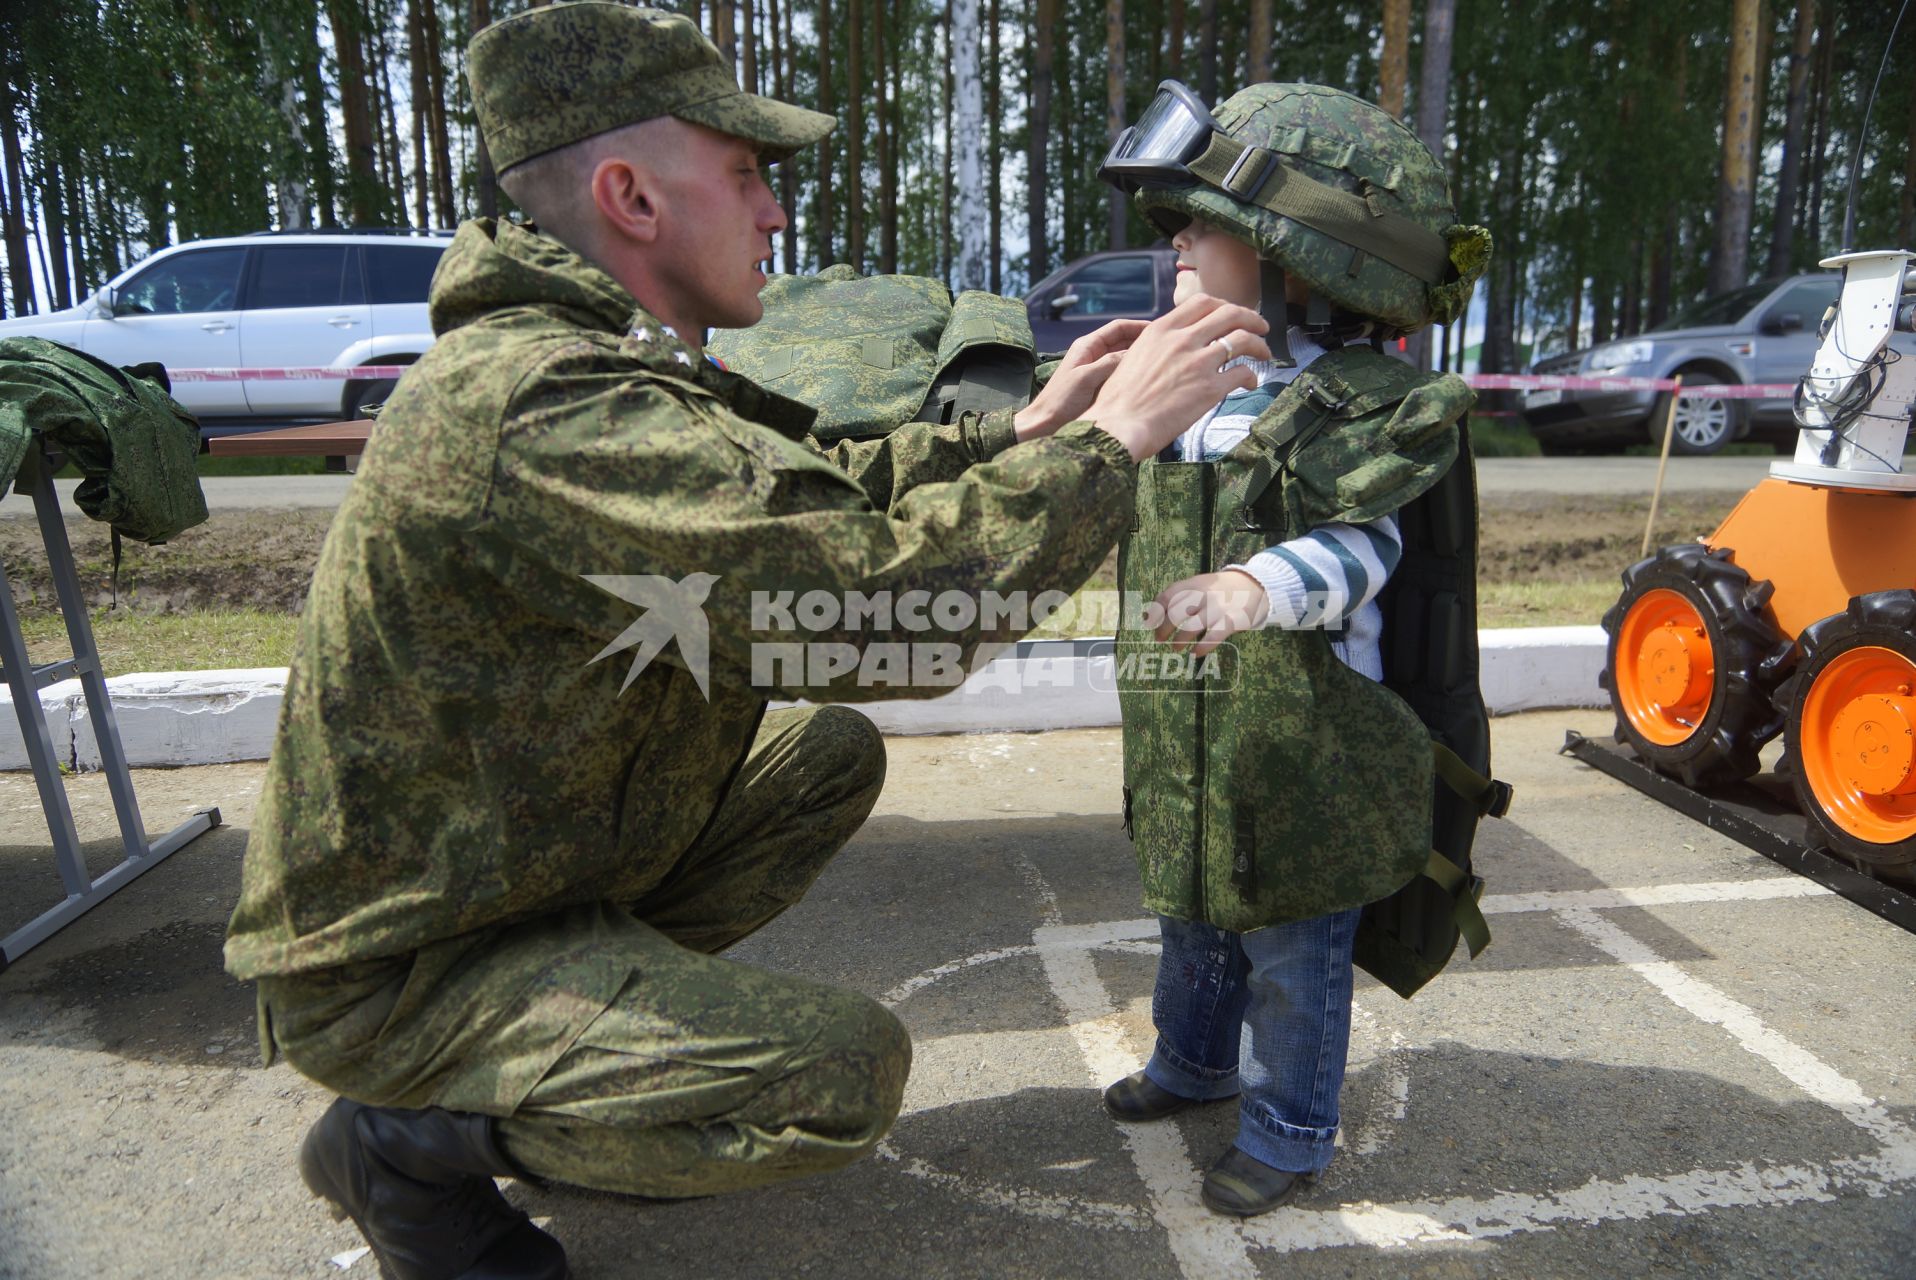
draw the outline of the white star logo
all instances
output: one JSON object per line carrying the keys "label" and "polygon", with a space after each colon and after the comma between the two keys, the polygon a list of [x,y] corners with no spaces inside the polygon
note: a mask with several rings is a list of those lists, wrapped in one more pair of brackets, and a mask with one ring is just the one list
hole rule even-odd
{"label": "white star logo", "polygon": [[601,589],[645,610],[638,619],[589,661],[588,665],[629,647],[637,649],[620,692],[624,692],[667,643],[676,637],[682,658],[705,698],[709,701],[709,624],[702,607],[719,575],[693,572],[677,582],[659,575],[581,575]]}

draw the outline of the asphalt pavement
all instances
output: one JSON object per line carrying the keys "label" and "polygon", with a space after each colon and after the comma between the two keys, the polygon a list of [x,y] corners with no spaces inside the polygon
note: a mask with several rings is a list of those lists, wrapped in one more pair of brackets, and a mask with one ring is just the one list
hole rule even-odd
{"label": "asphalt pavement", "polygon": [[[1654,484],[1657,459],[1642,457],[1591,457],[1587,458],[1493,458],[1478,460],[1479,489],[1483,494],[1649,494]],[[348,474],[290,476],[208,477],[201,481],[210,511],[337,507],[352,480]],[[1771,458],[1754,456],[1671,458],[1665,480],[1666,491],[1745,491],[1766,474]],[[32,508],[27,499],[10,493],[0,503],[0,518],[32,516]],[[79,517],[71,496],[77,479],[55,481],[69,515]]]}
{"label": "asphalt pavement", "polygon": [[[890,777],[876,814],[801,904],[734,951],[734,957],[862,989],[895,1009],[915,1038],[915,1063],[902,1117],[878,1154],[837,1174],[720,1199],[661,1204],[508,1182],[507,1194],[566,1242],[578,1277],[1123,1277],[1127,1280],[1306,1277],[1909,1277],[1916,1239],[1916,938],[1558,752],[1566,728],[1606,733],[1607,714],[1534,713],[1495,721],[1496,771],[1518,788],[1511,818],[1485,824],[1478,855],[1495,943],[1408,1002],[1360,979],[1340,1156],[1295,1206],[1243,1224],[1210,1215],[1195,1198],[1202,1170],[1231,1141],[1236,1108],[1219,1103],[1155,1125],[1119,1126],[1100,1110],[1098,1090],[1148,1054],[1155,943],[1118,818],[1119,737],[1113,730],[892,739]],[[193,808],[218,803],[228,821],[0,975],[0,1275],[24,1278],[372,1276],[350,1224],[335,1224],[299,1185],[291,1155],[328,1098],[283,1065],[259,1066],[249,990],[223,977],[219,949],[262,767],[230,765],[137,774],[149,825],[164,830]],[[0,776],[0,933],[58,897],[30,781]],[[104,787],[94,774],[67,783],[89,839],[108,834]]]}

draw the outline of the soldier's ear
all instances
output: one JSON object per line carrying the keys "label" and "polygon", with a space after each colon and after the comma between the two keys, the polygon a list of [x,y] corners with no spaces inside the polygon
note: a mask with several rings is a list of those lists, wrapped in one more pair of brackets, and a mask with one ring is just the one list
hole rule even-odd
{"label": "soldier's ear", "polygon": [[612,231],[620,237],[643,243],[653,242],[659,234],[659,203],[656,197],[654,176],[645,168],[620,157],[607,157],[594,168],[591,183],[591,197],[601,216]]}

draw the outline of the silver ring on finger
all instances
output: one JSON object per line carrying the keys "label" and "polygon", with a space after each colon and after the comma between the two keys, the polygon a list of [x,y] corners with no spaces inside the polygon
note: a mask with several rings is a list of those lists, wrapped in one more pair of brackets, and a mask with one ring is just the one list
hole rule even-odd
{"label": "silver ring on finger", "polygon": [[1225,363],[1236,357],[1230,340],[1230,336],[1226,334],[1214,339],[1212,345],[1220,346],[1223,350]]}

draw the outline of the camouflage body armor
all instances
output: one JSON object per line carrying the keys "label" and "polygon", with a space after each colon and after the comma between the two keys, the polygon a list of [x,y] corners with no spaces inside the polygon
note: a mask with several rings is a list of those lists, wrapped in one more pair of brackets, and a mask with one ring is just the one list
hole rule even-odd
{"label": "camouflage body armor", "polygon": [[[1421,373],[1367,347],[1347,347],[1322,355],[1282,392],[1235,451],[1214,461],[1141,465],[1136,520],[1120,547],[1119,583],[1128,603],[1151,599],[1170,583],[1234,563],[1328,521],[1363,523],[1399,512],[1407,562],[1421,557],[1441,590],[1413,599],[1384,596],[1386,684],[1375,683],[1339,662],[1323,629],[1238,632],[1210,665],[1169,681],[1138,659],[1159,646],[1131,615],[1118,636],[1119,689],[1125,723],[1125,824],[1134,841],[1149,910],[1241,932],[1385,900],[1430,875],[1440,919],[1457,923],[1478,951],[1477,883],[1465,870],[1476,818],[1503,798],[1478,775],[1489,766],[1487,725],[1477,687],[1474,603],[1474,494],[1458,425],[1472,397],[1459,378]],[[1360,927],[1357,961],[1406,996],[1443,966],[1458,928],[1426,930],[1422,903]],[[1463,771],[1438,756],[1452,786],[1435,786],[1432,737],[1452,740]]]}
{"label": "camouflage body armor", "polygon": [[720,331],[709,348],[732,370],[819,411],[811,434],[823,443],[883,436],[904,421],[957,422],[964,413],[1023,407],[1034,392],[1034,341],[1023,303],[983,291],[963,291],[954,299],[941,280],[909,275],[862,276],[848,264],[837,264],[811,276],[775,275],[762,290],[763,318],[749,329]]}

